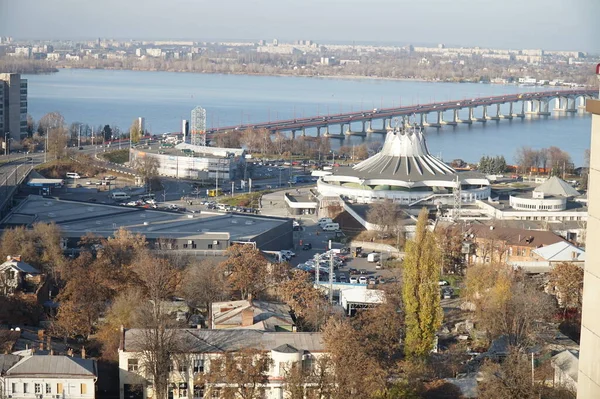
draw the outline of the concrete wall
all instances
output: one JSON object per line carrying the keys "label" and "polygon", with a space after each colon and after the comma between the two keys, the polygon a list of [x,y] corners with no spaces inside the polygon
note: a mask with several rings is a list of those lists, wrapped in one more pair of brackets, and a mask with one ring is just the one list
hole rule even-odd
{"label": "concrete wall", "polygon": [[586,244],[586,257],[584,277],[583,308],[581,334],[577,398],[581,399],[600,398],[600,341],[600,320],[598,316],[598,304],[600,304],[600,246],[596,244],[600,241],[600,100],[588,100],[587,110],[593,114],[592,121],[590,171],[588,195],[589,203]]}

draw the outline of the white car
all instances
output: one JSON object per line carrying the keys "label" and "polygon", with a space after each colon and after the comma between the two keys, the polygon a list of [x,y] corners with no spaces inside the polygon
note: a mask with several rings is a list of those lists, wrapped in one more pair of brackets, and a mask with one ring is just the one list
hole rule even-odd
{"label": "white car", "polygon": [[281,250],[280,252],[284,255],[285,255],[289,258],[296,256],[296,254],[291,250]]}
{"label": "white car", "polygon": [[350,284],[356,284],[358,283],[358,279],[357,278],[353,276],[354,277],[350,277],[350,281],[349,279]]}
{"label": "white car", "polygon": [[367,278],[368,277],[362,276],[359,279],[359,283],[362,284],[367,284],[368,281]]}

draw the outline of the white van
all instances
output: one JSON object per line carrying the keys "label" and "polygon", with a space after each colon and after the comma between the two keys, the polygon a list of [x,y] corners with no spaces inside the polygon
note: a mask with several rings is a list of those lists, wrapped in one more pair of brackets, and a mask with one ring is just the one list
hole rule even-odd
{"label": "white van", "polygon": [[110,198],[111,198],[114,200],[125,200],[130,199],[130,196],[123,192],[113,192],[110,194]]}
{"label": "white van", "polygon": [[330,218],[320,218],[317,223],[322,226],[322,225],[330,223],[333,223],[333,220]]}
{"label": "white van", "polygon": [[74,179],[78,179],[81,178],[79,174],[74,172],[67,172],[66,174],[66,178]]}
{"label": "white van", "polygon": [[380,259],[380,254],[378,253],[369,253],[367,257],[367,261],[371,263],[374,263],[379,261]]}
{"label": "white van", "polygon": [[322,224],[321,227],[323,231],[335,231],[339,230],[339,224],[337,223],[325,223],[327,224]]}

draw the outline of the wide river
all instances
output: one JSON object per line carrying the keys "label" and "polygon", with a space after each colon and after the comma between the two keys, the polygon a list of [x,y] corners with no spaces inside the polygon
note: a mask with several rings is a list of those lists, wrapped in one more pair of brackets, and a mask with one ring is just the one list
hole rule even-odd
{"label": "wide river", "polygon": [[[67,69],[51,75],[26,75],[29,82],[29,112],[36,120],[48,112],[57,111],[63,114],[67,122],[81,122],[95,126],[109,124],[127,130],[135,117],[146,117],[146,127],[152,134],[180,131],[181,120],[190,118],[191,109],[199,105],[207,109],[207,126],[214,127],[337,113],[437,101],[457,100],[535,90],[540,88],[522,88],[514,86],[363,79],[343,79],[202,74],[158,72],[93,70],[73,70]],[[498,121],[426,129],[427,142],[431,153],[448,161],[457,158],[476,163],[482,155],[503,155],[512,163],[517,148],[524,146],[539,148],[557,146],[570,153],[576,166],[582,165],[585,151],[590,145],[590,116],[581,112],[575,115],[554,113],[550,116]],[[355,136],[342,141],[332,139],[332,147],[336,148],[341,144],[358,144],[366,140],[382,140],[384,135],[374,134],[366,139]]]}

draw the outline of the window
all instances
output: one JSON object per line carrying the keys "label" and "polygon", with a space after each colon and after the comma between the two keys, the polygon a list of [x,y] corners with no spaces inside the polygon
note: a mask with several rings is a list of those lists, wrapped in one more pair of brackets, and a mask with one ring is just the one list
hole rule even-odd
{"label": "window", "polygon": [[168,371],[169,373],[173,372],[173,370],[174,368],[172,363],[171,364],[170,363],[168,367]]}
{"label": "window", "polygon": [[40,383],[36,383],[35,382],[34,387],[35,394],[40,394],[42,390],[41,384]]}
{"label": "window", "polygon": [[23,393],[29,393],[29,384],[27,383],[23,383]]}
{"label": "window", "polygon": [[87,384],[83,383],[81,383],[80,386],[80,393],[83,395],[87,394]]}
{"label": "window", "polygon": [[213,245],[212,244],[208,244],[207,248],[210,249],[214,248],[213,247]]}
{"label": "window", "polygon": [[180,373],[186,373],[188,368],[186,364],[182,362],[182,363],[179,364],[179,368],[178,368]]}
{"label": "window", "polygon": [[134,358],[132,359],[128,359],[128,371],[133,372],[137,372],[139,368],[138,361],[139,360]]}
{"label": "window", "polygon": [[194,385],[193,390],[193,397],[196,398],[203,398],[204,396],[204,386]]}
{"label": "window", "polygon": [[47,383],[45,385],[45,393],[47,394],[51,394],[52,392],[51,384]]}
{"label": "window", "polygon": [[17,383],[12,383],[12,393],[16,393],[18,392],[17,389]]}
{"label": "window", "polygon": [[179,396],[180,398],[187,397],[187,383],[183,382],[181,384],[180,382],[178,386]]}
{"label": "window", "polygon": [[202,359],[195,359],[193,365],[193,372],[196,373],[203,373],[204,371],[204,360]]}
{"label": "window", "polygon": [[63,392],[63,384],[61,383],[57,383],[57,392],[58,394],[62,394]]}

